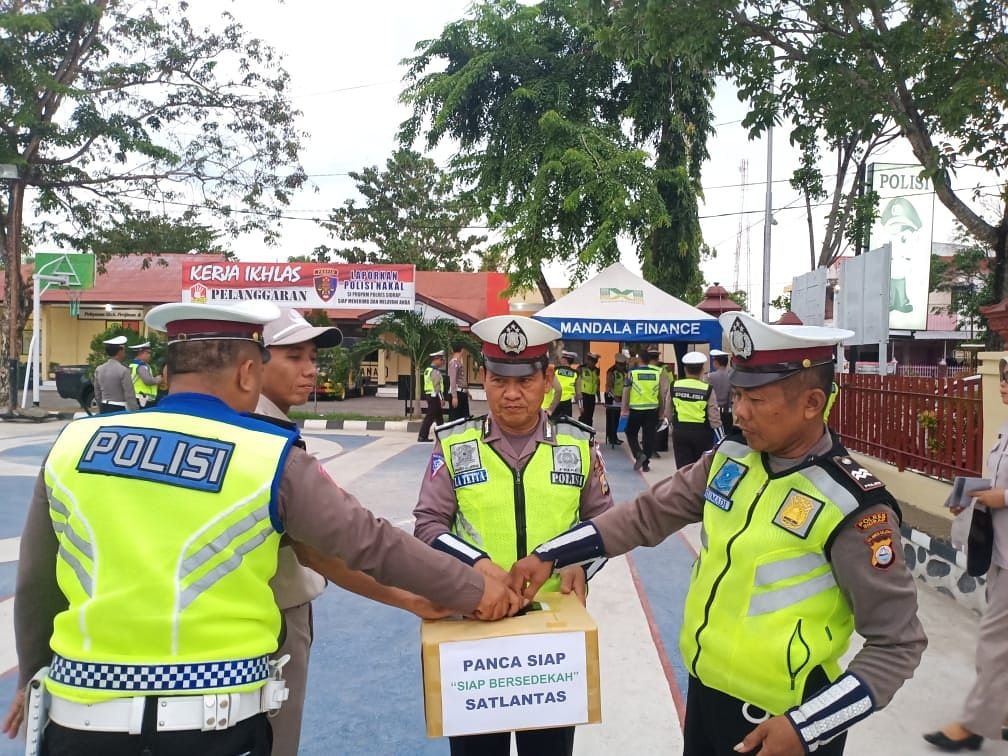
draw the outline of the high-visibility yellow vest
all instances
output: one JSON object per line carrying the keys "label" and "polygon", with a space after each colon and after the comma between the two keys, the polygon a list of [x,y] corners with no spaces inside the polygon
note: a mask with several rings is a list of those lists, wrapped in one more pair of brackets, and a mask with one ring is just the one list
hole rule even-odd
{"label": "high-visibility yellow vest", "polygon": [[[680,651],[690,673],[707,685],[777,715],[802,702],[807,676],[820,665],[831,681],[840,675],[839,659],[846,650],[854,627],[852,610],[835,580],[826,555],[828,542],[846,517],[862,506],[864,497],[855,484],[843,485],[826,470],[829,465],[839,466],[827,457],[771,479],[760,453],[731,438],[717,446],[707,483],[701,537],[701,551],[693,569],[680,637]],[[837,443],[830,455],[846,455],[846,451]],[[891,560],[898,542],[885,545]]]}
{"label": "high-visibility yellow vest", "polygon": [[569,367],[559,367],[554,371],[561,388],[561,401],[571,400],[574,396],[577,377],[577,372],[573,369]]}
{"label": "high-visibility yellow vest", "polygon": [[545,392],[544,398],[541,404],[541,408],[548,411],[552,405],[555,394],[555,386],[551,384],[549,389]]}
{"label": "high-visibility yellow vest", "polygon": [[[546,438],[555,442],[540,442],[523,470],[512,470],[483,439],[489,427],[490,418],[474,418],[465,423],[457,423],[436,431],[444,453],[444,460],[454,486],[458,508],[452,528],[453,534],[486,552],[494,563],[506,570],[539,544],[565,531],[580,521],[580,501],[582,489],[588,484],[592,431],[576,421],[565,419],[555,425],[544,419]],[[553,576],[542,587],[543,591],[559,591],[559,576]]]}
{"label": "high-visibility yellow vest", "polygon": [[835,402],[839,394],[839,385],[834,381],[831,385],[831,390],[826,403],[823,414],[824,422],[828,422],[828,419]]}
{"label": "high-visibility yellow vest", "polygon": [[660,394],[660,380],[662,368],[658,366],[641,366],[630,370],[630,381],[629,408],[633,410],[642,410],[655,409],[659,406]]}
{"label": "high-visibility yellow vest", "polygon": [[588,367],[586,366],[581,368],[580,374],[581,378],[581,387],[583,395],[595,396],[599,389],[600,375],[598,367]]}
{"label": "high-visibility yellow vest", "polygon": [[134,390],[138,397],[141,395],[145,395],[156,398],[158,393],[158,385],[149,385],[142,380],[138,374],[138,368],[145,363],[135,360],[130,363],[130,369]]}
{"label": "high-visibility yellow vest", "polygon": [[625,386],[625,373],[621,370],[613,370],[613,387],[612,394],[618,399],[622,398]]}
{"label": "high-visibility yellow vest", "polygon": [[673,404],[677,423],[683,423],[700,424],[708,422],[707,413],[707,404],[712,388],[708,384],[701,380],[693,378],[684,378],[676,381],[672,389]]}
{"label": "high-visibility yellow vest", "polygon": [[176,695],[254,690],[266,683],[268,655],[276,650],[281,620],[269,583],[276,569],[281,527],[274,499],[282,466],[297,432],[237,414],[212,397],[184,393],[169,400],[169,409],[75,421],[66,427],[51,450],[43,473],[50,492],[50,514],[59,545],[55,576],[69,606],[55,616],[51,645],[55,655],[46,686],[59,697],[86,703],[139,694]]}
{"label": "high-visibility yellow vest", "polygon": [[425,395],[429,396],[434,394],[435,390],[433,380],[433,373],[435,369],[433,366],[429,366],[424,370],[423,377],[423,390]]}

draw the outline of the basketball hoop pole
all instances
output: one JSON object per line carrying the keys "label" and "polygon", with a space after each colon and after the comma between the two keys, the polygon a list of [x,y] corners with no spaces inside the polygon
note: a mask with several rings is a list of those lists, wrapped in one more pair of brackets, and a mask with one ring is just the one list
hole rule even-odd
{"label": "basketball hoop pole", "polygon": [[[65,286],[69,283],[69,276],[64,274],[48,275],[36,272],[33,276],[33,331],[30,349],[30,364],[29,371],[32,375],[32,396],[33,406],[39,406],[40,402],[41,367],[40,340],[41,319],[40,315],[41,305],[41,294],[53,283]],[[27,404],[27,384],[22,397],[22,408]],[[45,289],[40,286],[44,281]],[[26,385],[28,379],[26,374]]]}

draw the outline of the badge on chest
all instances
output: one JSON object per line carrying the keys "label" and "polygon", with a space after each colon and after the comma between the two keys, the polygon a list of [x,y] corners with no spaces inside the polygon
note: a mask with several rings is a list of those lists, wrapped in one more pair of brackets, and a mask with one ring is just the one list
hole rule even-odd
{"label": "badge on chest", "polygon": [[581,456],[578,447],[570,445],[558,445],[553,448],[553,469],[551,473],[551,483],[558,485],[566,485],[580,488],[584,486],[585,478],[581,471],[582,467]]}
{"label": "badge on chest", "polygon": [[732,496],[739,483],[749,468],[736,460],[728,459],[710,481],[704,495],[706,500],[715,506],[725,511],[730,511],[732,504]]}
{"label": "badge on chest", "polygon": [[825,503],[795,489],[791,489],[784,501],[778,509],[773,521],[774,524],[801,538],[806,538]]}
{"label": "badge on chest", "polygon": [[489,479],[487,471],[482,465],[477,441],[468,441],[451,446],[451,453],[453,477],[453,484],[456,489],[466,486],[485,482]]}

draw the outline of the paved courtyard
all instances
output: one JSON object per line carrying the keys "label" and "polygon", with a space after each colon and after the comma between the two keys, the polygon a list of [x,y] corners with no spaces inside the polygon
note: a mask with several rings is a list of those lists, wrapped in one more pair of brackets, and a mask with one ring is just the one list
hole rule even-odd
{"label": "paved courtyard", "polygon": [[[697,536],[694,529],[669,538],[656,549],[638,549],[629,558],[613,559],[593,581],[588,606],[599,625],[603,714],[603,724],[579,727],[574,753],[590,755],[633,753],[674,754],[682,752],[680,725],[686,678],[676,645],[682,607]],[[303,754],[448,754],[447,742],[425,737],[419,657],[419,621],[409,615],[331,588],[315,604],[316,629],[302,747]],[[902,689],[891,706],[853,730],[847,751],[853,755],[907,756],[931,753],[919,734],[954,716],[971,680],[977,617],[948,598],[920,586],[921,615],[932,642],[916,677]],[[309,448],[322,460],[333,477],[378,515],[407,530],[412,530],[411,512],[431,448],[405,433],[314,432],[307,434]],[[13,593],[20,532],[35,475],[61,424],[0,424],[0,703],[5,710],[15,685],[12,615]],[[624,501],[673,471],[667,456],[654,462],[650,474],[635,473],[624,449],[605,449],[608,476],[617,501]],[[2,741],[0,755],[23,753],[23,744]],[[983,753],[1008,754],[1008,744],[987,744]]]}

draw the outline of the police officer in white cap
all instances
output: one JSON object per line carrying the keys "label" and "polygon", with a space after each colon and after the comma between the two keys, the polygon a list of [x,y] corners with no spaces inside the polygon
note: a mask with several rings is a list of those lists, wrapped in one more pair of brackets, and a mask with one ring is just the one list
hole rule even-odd
{"label": "police officer in white cap", "polygon": [[146,408],[155,406],[160,382],[160,376],[155,376],[151,370],[150,361],[152,352],[150,343],[146,341],[138,344],[132,345],[128,348],[135,353],[134,359],[130,362],[129,369],[133,380],[133,384],[138,403],[141,407]]}
{"label": "police officer in white cap", "polygon": [[[282,662],[268,662],[282,632],[280,615],[268,582],[276,570],[281,535],[366,570],[372,577],[481,618],[492,619],[516,612],[522,603],[508,587],[425,545],[363,509],[354,498],[334,484],[319,462],[302,449],[295,429],[248,416],[259,400],[264,359],[263,325],[281,315],[272,304],[254,302],[233,306],[186,304],[160,305],[147,314],[148,327],[167,331],[170,391],[155,411],[79,420],[67,426],[54,444],[36,484],[23,535],[15,601],[15,627],[21,687],[36,677],[51,695],[48,727],[38,704],[28,720],[33,747],[45,732],[40,752],[107,755],[155,753],[161,756],[268,756],[271,738],[267,714],[283,704]],[[8,711],[7,732],[17,731],[23,706],[23,691]]]}
{"label": "police officer in white cap", "polygon": [[[570,524],[609,510],[612,502],[592,429],[568,417],[552,422],[540,405],[553,376],[548,353],[550,342],[561,336],[554,328],[528,317],[496,316],[474,323],[471,331],[483,341],[483,378],[490,414],[449,423],[436,428],[437,441],[422,480],[416,515],[415,535],[489,576],[506,578],[514,561],[526,555],[530,546],[564,531]],[[564,756],[573,753],[574,727],[517,732],[516,736],[518,756]],[[507,756],[510,752],[510,732],[450,738],[451,756]],[[602,564],[596,561],[563,569],[546,587],[552,591],[575,592],[584,602],[586,581]]]}
{"label": "police officer in white cap", "polygon": [[[755,752],[776,756],[841,755],[849,727],[886,705],[918,664],[927,641],[918,618],[915,581],[903,562],[897,503],[878,479],[858,464],[824,426],[823,413],[833,377],[833,351],[850,331],[806,326],[770,326],[739,312],[720,316],[733,353],[736,421],[741,431],[624,506],[619,506],[538,547],[512,569],[513,585],[531,592],[556,568],[605,555],[614,556],[641,545],[654,546],[688,523],[703,522],[704,539],[686,600],[679,648],[690,676],[685,725],[684,756],[725,756]],[[844,669],[840,663],[855,629],[866,641]]]}
{"label": "police officer in white cap", "polygon": [[708,356],[700,352],[693,351],[685,354],[682,359],[684,377],[677,379],[671,389],[671,415],[673,448],[677,466],[681,467],[693,463],[718,440],[722,437],[720,415],[712,387],[702,379]]}
{"label": "police officer in white cap", "polygon": [[423,393],[426,403],[425,416],[418,433],[418,442],[431,442],[430,431],[433,425],[440,425],[443,421],[442,403],[443,399],[443,379],[442,372],[445,362],[445,350],[440,350],[429,354],[430,363],[423,372]]}
{"label": "police officer in white cap", "polygon": [[100,413],[104,414],[128,410],[135,411],[139,409],[131,372],[123,363],[126,355],[127,336],[118,336],[104,341],[107,360],[95,369],[94,386],[95,398],[99,406]]}

